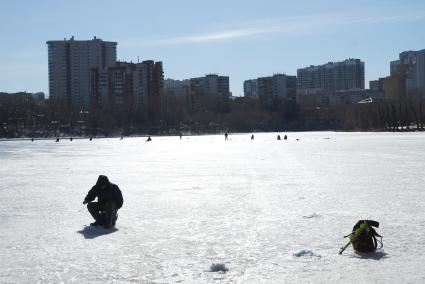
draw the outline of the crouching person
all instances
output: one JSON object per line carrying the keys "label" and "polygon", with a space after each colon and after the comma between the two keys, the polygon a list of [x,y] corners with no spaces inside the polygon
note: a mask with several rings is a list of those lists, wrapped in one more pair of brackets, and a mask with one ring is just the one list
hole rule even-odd
{"label": "crouching person", "polygon": [[[106,176],[100,175],[96,183],[88,193],[84,200],[83,204],[87,204],[88,210],[95,220],[94,222],[89,225],[94,226],[100,225],[108,228],[114,226],[117,218],[117,211],[122,207],[123,203],[123,199],[122,194],[118,186],[110,182]],[[97,202],[92,202],[97,198]]]}

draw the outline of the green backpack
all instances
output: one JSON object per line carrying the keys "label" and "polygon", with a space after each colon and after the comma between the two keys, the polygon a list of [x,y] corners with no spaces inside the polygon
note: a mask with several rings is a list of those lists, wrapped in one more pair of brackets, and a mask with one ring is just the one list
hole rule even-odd
{"label": "green backpack", "polygon": [[[379,222],[371,220],[359,220],[355,225],[352,232],[343,238],[349,237],[350,241],[346,246],[341,249],[340,255],[350,243],[353,245],[353,249],[358,252],[373,252],[377,250],[375,249],[381,249],[383,246],[382,240],[382,236],[377,233],[373,227],[379,228]],[[380,243],[380,247],[378,248],[378,243]],[[379,241],[377,237],[381,239]]]}

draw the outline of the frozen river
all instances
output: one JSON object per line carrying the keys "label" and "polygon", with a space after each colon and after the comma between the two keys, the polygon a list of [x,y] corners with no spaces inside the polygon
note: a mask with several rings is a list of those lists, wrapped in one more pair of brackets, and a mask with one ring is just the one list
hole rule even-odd
{"label": "frozen river", "polygon": [[[277,133],[257,133],[253,142],[248,135],[229,135],[229,141],[224,141],[224,136],[158,137],[148,144],[144,138],[77,140],[45,141],[0,141],[0,283],[129,283],[425,283],[425,133],[353,133],[308,132],[304,133],[288,133],[288,141],[276,141]],[[96,181],[99,174],[105,174],[122,189],[124,200],[115,231],[86,227],[92,220],[82,202],[87,192]],[[358,256],[350,246],[341,256],[338,249],[346,242],[342,237],[350,232],[357,220],[366,218],[380,221],[379,233],[384,236],[384,249],[374,254]],[[223,263],[230,270],[226,273],[208,272],[211,263]]]}

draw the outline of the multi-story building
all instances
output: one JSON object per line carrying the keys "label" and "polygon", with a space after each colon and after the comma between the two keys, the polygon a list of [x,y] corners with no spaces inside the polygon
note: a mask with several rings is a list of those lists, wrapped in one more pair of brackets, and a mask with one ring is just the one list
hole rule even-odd
{"label": "multi-story building", "polygon": [[274,74],[273,76],[261,77],[254,79],[244,81],[244,97],[258,97],[260,102],[261,106],[265,107],[269,107],[273,106],[276,98],[280,98],[286,100],[295,100],[296,92],[296,76],[289,76],[285,74]]}
{"label": "multi-story building", "polygon": [[401,76],[397,74],[395,74],[384,78],[383,89],[385,93],[385,98],[391,100],[396,100],[398,101],[406,99],[406,80],[404,76]]}
{"label": "multi-story building", "polygon": [[167,94],[171,95],[180,96],[185,96],[189,94],[190,90],[190,81],[189,79],[181,80],[176,80],[168,78],[169,79],[165,79],[164,84],[164,90]]}
{"label": "multi-story building", "polygon": [[106,103],[108,111],[131,111],[135,109],[136,91],[136,64],[132,63],[122,62],[117,62],[115,66],[108,68],[108,73],[107,98]]}
{"label": "multi-story building", "polygon": [[92,101],[95,102],[95,106],[111,112],[119,110],[136,111],[150,110],[160,112],[160,97],[164,83],[162,62],[155,62],[151,60],[147,60],[140,63],[116,62],[115,66],[111,66],[101,72],[97,67],[92,68],[91,85],[91,93]]}
{"label": "multi-story building", "polygon": [[166,122],[173,121],[175,122],[177,116],[182,117],[185,112],[190,108],[190,79],[178,80],[167,78],[164,82],[164,89],[162,97],[162,105],[163,117]]}
{"label": "multi-story building", "polygon": [[[341,91],[364,91],[365,79],[364,63],[359,59],[348,59],[341,62],[330,62],[326,64],[317,66],[312,66],[300,69],[297,70],[297,81],[296,100],[299,105],[307,105],[318,104],[315,106],[325,105],[329,105],[329,98],[333,96],[341,96],[345,93]],[[316,97],[327,98],[318,100],[312,98]],[[350,96],[356,99],[358,96]]]}
{"label": "multi-story building", "polygon": [[244,81],[243,87],[244,91],[244,96],[247,97],[258,97],[258,89],[257,80],[255,79],[252,79]]}
{"label": "multi-story building", "polygon": [[390,66],[391,76],[403,76],[405,81],[405,91],[407,95],[414,93],[425,95],[425,49],[417,51],[405,51],[399,54],[399,60],[391,61]]}
{"label": "multi-story building", "polygon": [[[282,97],[295,100],[296,90],[296,76],[290,76],[283,74],[277,74],[267,77],[261,77],[256,79],[252,79],[244,81],[244,97],[259,97],[260,94],[272,97],[274,96],[278,97]],[[268,85],[272,86],[269,89]]]}
{"label": "multi-story building", "polygon": [[135,101],[136,109],[142,110],[143,109],[148,111],[148,116],[151,121],[160,119],[161,107],[161,97],[163,90],[164,86],[163,65],[161,61],[146,60],[141,63],[138,63],[136,69],[137,75],[136,92],[136,96]]}
{"label": "multi-story building", "polygon": [[287,87],[287,98],[295,102],[296,98],[297,82],[297,77],[295,76],[291,76],[287,75],[286,77]]}
{"label": "multi-story building", "polygon": [[224,110],[229,100],[230,93],[229,88],[229,76],[219,76],[216,74],[210,74],[203,77],[195,78],[190,78],[190,105],[191,111],[206,110],[206,109],[211,110],[219,111]]}
{"label": "multi-story building", "polygon": [[341,62],[330,62],[326,64],[317,66],[312,66],[300,69],[297,70],[297,94],[308,94],[315,90],[322,91],[322,90],[331,91],[347,90],[364,89],[365,81],[364,63],[359,59],[348,59]]}
{"label": "multi-story building", "polygon": [[116,49],[117,43],[104,41],[95,37],[91,40],[76,40],[72,37],[68,40],[66,39],[58,41],[47,41],[48,49],[49,94],[53,98],[66,101],[71,107],[82,110],[88,110],[92,103],[90,95],[92,87],[91,82],[93,74],[92,68],[97,68],[102,71],[115,64],[116,60]]}
{"label": "multi-story building", "polygon": [[385,78],[380,78],[377,80],[373,80],[369,81],[369,89],[372,90],[377,90],[382,91],[384,88],[384,82]]}
{"label": "multi-story building", "polygon": [[261,77],[257,79],[258,95],[261,106],[265,107],[269,107],[273,106],[275,98],[282,98],[287,99],[287,80],[286,75],[282,74],[276,74],[269,77]]}
{"label": "multi-story building", "polygon": [[169,78],[168,78],[164,80],[164,89],[174,89],[190,87],[190,81],[189,79],[177,80]]}

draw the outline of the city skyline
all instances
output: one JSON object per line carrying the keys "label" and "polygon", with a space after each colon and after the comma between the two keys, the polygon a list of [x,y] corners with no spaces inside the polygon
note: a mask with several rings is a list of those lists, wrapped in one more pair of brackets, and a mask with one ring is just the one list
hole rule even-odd
{"label": "city skyline", "polygon": [[283,1],[234,1],[230,3],[217,1],[206,9],[195,4],[194,0],[181,3],[168,2],[161,4],[132,1],[127,1],[125,6],[108,1],[94,1],[87,3],[80,1],[58,5],[53,1],[40,1],[36,3],[26,3],[22,1],[6,1],[3,5],[5,14],[0,21],[0,29],[3,41],[0,51],[0,61],[3,67],[0,72],[0,91],[11,92],[25,91],[33,92],[42,91],[48,93],[47,49],[45,42],[49,40],[59,40],[73,36],[78,40],[88,40],[96,36],[106,41],[117,41],[117,60],[132,61],[151,59],[164,62],[164,77],[181,80],[214,73],[230,76],[230,90],[235,96],[243,95],[243,81],[252,78],[267,76],[277,73],[296,75],[297,69],[352,58],[358,58],[365,62],[365,83],[390,74],[390,61],[396,59],[401,51],[424,49],[425,32],[419,28],[425,24],[425,4],[420,1],[377,1],[372,4],[365,1],[358,1],[354,4],[347,1],[306,1],[296,4]]}

